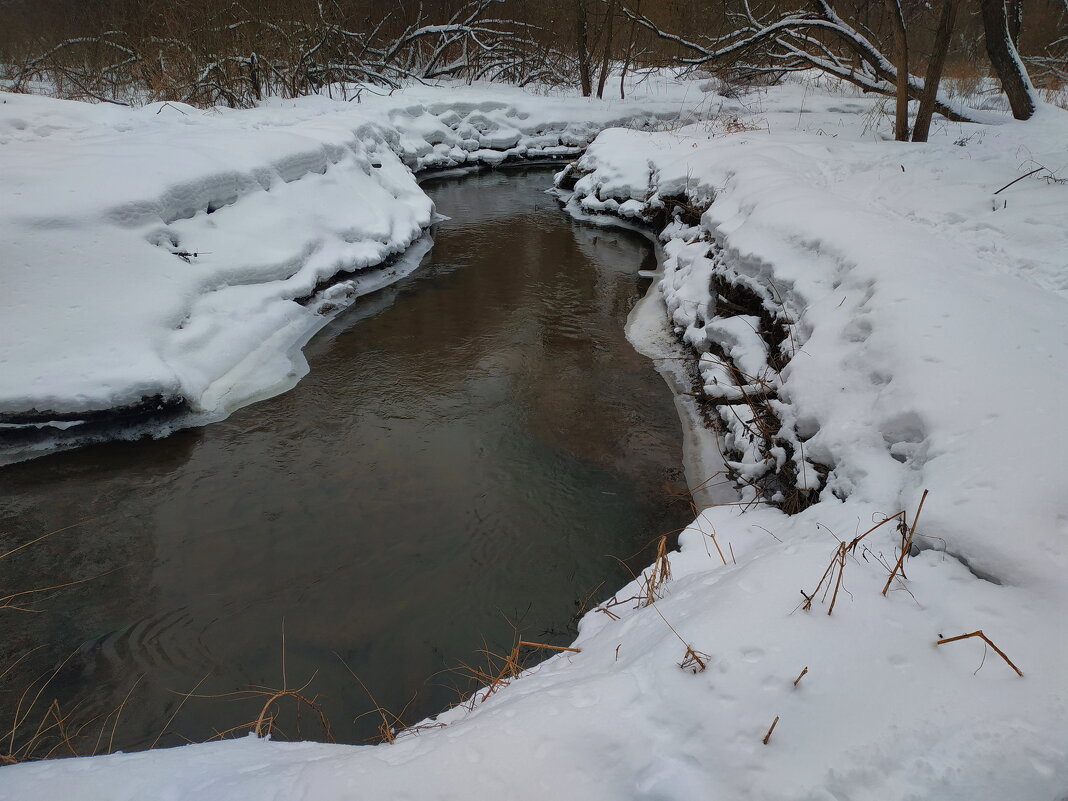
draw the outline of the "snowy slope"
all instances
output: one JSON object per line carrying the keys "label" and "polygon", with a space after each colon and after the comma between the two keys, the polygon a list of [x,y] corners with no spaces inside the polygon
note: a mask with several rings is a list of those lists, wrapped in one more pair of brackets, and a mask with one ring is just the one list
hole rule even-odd
{"label": "snowy slope", "polygon": [[[736,426],[726,432],[738,471],[758,478],[793,458],[798,479],[819,487],[817,502],[793,517],[766,503],[705,509],[684,535],[657,603],[636,609],[637,584],[582,619],[576,652],[557,656],[479,704],[442,715],[445,724],[375,748],[273,743],[250,738],[149,753],[22,765],[0,770],[0,798],[7,799],[483,798],[805,800],[1062,799],[1068,796],[1068,589],[1065,585],[1068,498],[1063,491],[1068,424],[1062,411],[1068,346],[1068,185],[1033,176],[994,196],[992,192],[1040,163],[1062,178],[1068,169],[1068,114],[1046,107],[1035,121],[990,127],[943,125],[930,145],[896,144],[872,134],[869,101],[792,86],[724,103],[719,121],[655,134],[605,130],[570,173],[572,209],[653,221],[663,228],[665,263],[658,285],[678,334],[701,354],[718,348],[751,377],[772,363],[758,315],[734,313],[710,293],[710,286],[744,286],[789,324],[785,367],[765,373],[785,442],[804,447],[766,455]],[[901,543],[892,523],[872,532],[846,559],[839,597],[813,593],[839,545],[902,509],[912,521],[923,489],[930,491],[918,527],[920,548],[885,597],[881,593]],[[1022,677],[977,638],[937,646],[936,640],[982,629],[1024,673]],[[724,399],[727,374],[704,358],[700,381]],[[690,647],[708,666],[703,672],[680,668]]]}
{"label": "snowy slope", "polygon": [[[604,126],[624,124],[644,125],[690,113],[685,86],[658,98],[619,102],[538,96],[508,87],[418,87],[356,104],[317,98],[272,103],[250,111],[200,110],[168,102],[130,109],[0,93],[0,424],[41,424],[52,420],[77,421],[99,411],[186,406],[205,419],[217,419],[241,405],[289,387],[306,369],[298,347],[326,320],[314,304],[301,304],[328,278],[382,264],[411,246],[433,221],[432,203],[419,188],[411,171],[576,155]],[[329,308],[336,310],[340,296],[361,293],[400,276],[398,270],[334,291]]]}

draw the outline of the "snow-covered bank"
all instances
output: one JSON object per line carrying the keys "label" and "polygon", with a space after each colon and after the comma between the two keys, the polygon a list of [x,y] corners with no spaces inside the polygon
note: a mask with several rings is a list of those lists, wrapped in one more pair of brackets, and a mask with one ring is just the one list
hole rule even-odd
{"label": "snow-covered bank", "polygon": [[[714,344],[747,374],[770,385],[783,437],[804,445],[780,457],[829,469],[815,503],[791,518],[771,505],[708,508],[687,532],[654,607],[627,602],[592,611],[583,619],[575,652],[553,658],[468,712],[459,708],[440,718],[448,725],[372,748],[272,743],[250,738],[150,753],[23,765],[0,770],[0,798],[31,799],[421,798],[768,799],[1062,799],[1068,791],[1068,683],[1065,623],[1068,500],[1062,491],[1067,424],[1060,408],[1065,392],[1068,185],[1032,178],[992,195],[1038,161],[1062,177],[1068,160],[1068,119],[1050,108],[1025,125],[944,126],[929,146],[875,141],[864,129],[870,101],[787,88],[725,104],[723,122],[657,134],[604,132],[580,163],[574,205],[592,211],[639,214],[667,198],[680,218],[666,217],[664,294],[680,333],[699,351]],[[930,491],[920,522],[920,550],[885,597],[881,593],[900,541],[890,525],[881,527],[848,556],[833,615],[829,596],[813,593],[838,546],[899,509],[914,513],[923,488]],[[716,276],[745,287],[789,329],[779,370],[759,375],[769,360],[760,315],[710,296]],[[781,458],[734,429],[737,464],[755,479]],[[937,646],[935,640],[981,629],[1024,671],[1021,678],[976,638]],[[715,395],[728,377],[706,358],[703,377]],[[682,669],[688,646],[702,654],[707,670]],[[815,597],[806,613],[801,591]]]}
{"label": "snow-covered bank", "polygon": [[[894,580],[886,601],[881,593],[900,549],[900,534],[887,525],[849,554],[844,574],[850,620],[801,635],[806,623],[768,621],[768,597],[752,599],[736,612],[761,633],[756,662],[764,663],[767,650],[800,652],[823,651],[838,697],[796,705],[801,730],[837,743],[831,747],[789,744],[797,764],[746,797],[1060,798],[1068,788],[1068,680],[1061,667],[1066,651],[1068,505],[1062,490],[1068,427],[1061,409],[1068,384],[1062,363],[1068,354],[1068,236],[1062,223],[1068,203],[1068,113],[1048,106],[1030,125],[945,127],[927,148],[865,140],[860,120],[840,117],[835,98],[797,98],[786,88],[772,92],[765,111],[665,134],[607,131],[559,178],[577,214],[608,214],[661,227],[667,260],[661,286],[677,334],[698,356],[696,378],[725,433],[724,452],[751,499],[788,506],[790,485],[820,493],[814,506],[788,519],[772,508],[705,510],[671,563],[674,577],[694,568],[697,584],[728,583],[707,566],[709,531],[731,542],[766,539],[750,557],[771,563],[741,572],[769,576],[763,590],[777,596],[776,575],[814,598],[813,611],[830,608],[829,584],[813,595],[835,549],[899,509],[915,515],[923,490],[930,491],[907,580]],[[968,660],[930,647],[937,639],[979,630],[1034,665],[1024,682],[978,639],[968,639],[976,664],[1002,671],[990,686],[954,675]],[[692,603],[679,602],[679,615],[732,602],[729,589],[692,592]],[[724,635],[723,619],[707,629],[712,648]],[[1041,165],[1031,183],[1011,182]],[[834,764],[831,754],[856,755]],[[804,786],[794,797],[783,785]],[[744,797],[739,786],[725,798]]]}
{"label": "snow-covered bank", "polygon": [[[55,420],[67,428],[110,411],[133,413],[180,406],[194,412],[198,421],[221,418],[237,407],[290,386],[307,370],[298,347],[326,321],[313,292],[339,273],[362,271],[392,259],[414,243],[433,221],[433,206],[418,186],[412,171],[575,156],[599,130],[611,125],[645,125],[691,113],[685,87],[627,102],[539,96],[506,87],[415,87],[386,97],[367,96],[360,105],[315,98],[273,103],[250,111],[201,110],[168,103],[130,109],[0,93],[0,239],[3,243],[0,290],[0,424],[40,426]],[[327,308],[400,276],[396,270],[332,290]]]}
{"label": "snow-covered bank", "polygon": [[[575,185],[569,200],[585,213],[603,211],[637,219],[670,219],[661,234],[668,257],[661,286],[679,337],[697,351],[705,395],[732,405],[721,417],[738,473],[753,482],[792,458],[796,480],[815,487],[826,467],[824,502],[862,497],[884,509],[914,505],[924,486],[943,496],[942,512],[926,510],[931,528],[975,528],[963,555],[976,570],[1011,581],[1036,578],[1033,572],[1007,575],[1017,543],[1002,534],[1015,526],[1032,530],[1031,541],[1049,554],[1060,553],[1061,533],[1047,526],[1058,508],[1057,450],[1048,443],[1068,441],[1060,404],[1068,385],[1058,364],[1068,349],[1068,233],[1059,223],[1068,204],[1068,183],[1040,179],[1014,185],[1015,193],[996,198],[991,194],[1036,163],[1068,169],[1068,113],[1050,107],[1032,124],[945,131],[941,141],[924,147],[858,141],[835,143],[806,131],[737,133],[720,137],[710,126],[693,126],[669,135],[607,130],[560,179]],[[751,406],[737,401],[763,393],[783,427],[775,441],[786,448],[761,449]],[[749,310],[725,295],[740,288],[756,308]],[[1041,458],[1051,459],[1047,471],[1028,469]],[[955,146],[968,133],[981,141]]]}

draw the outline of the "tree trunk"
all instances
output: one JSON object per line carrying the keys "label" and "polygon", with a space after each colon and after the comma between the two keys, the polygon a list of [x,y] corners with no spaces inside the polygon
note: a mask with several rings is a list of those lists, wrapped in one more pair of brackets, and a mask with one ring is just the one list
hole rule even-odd
{"label": "tree trunk", "polygon": [[[620,100],[625,99],[625,94],[624,85],[626,73],[631,65],[633,57],[633,51],[636,35],[636,21],[632,17],[629,32],[626,53],[621,71],[620,82]],[[636,15],[641,13],[641,0],[636,0],[634,11]]]}
{"label": "tree trunk", "polygon": [[585,98],[592,95],[592,88],[590,62],[588,48],[588,24],[586,11],[585,0],[575,0],[576,22],[576,49],[582,93]]}
{"label": "tree trunk", "polygon": [[1006,13],[1004,0],[980,0],[984,29],[987,54],[1007,96],[1014,118],[1022,120],[1030,119],[1036,109],[1034,90],[1025,68],[1013,43]]}
{"label": "tree trunk", "polygon": [[253,94],[256,101],[262,100],[262,90],[258,67],[258,59],[257,55],[254,51],[249,57],[248,64],[249,76]]}
{"label": "tree trunk", "polygon": [[912,137],[913,142],[927,142],[935,106],[935,101],[954,27],[958,8],[959,0],[943,0],[939,24],[936,31],[933,49],[924,80],[923,88]]}
{"label": "tree trunk", "polygon": [[1020,32],[1022,25],[1022,0],[1009,0],[1007,7],[1007,14],[1008,30],[1014,46],[1018,48]]}
{"label": "tree trunk", "polygon": [[605,38],[597,90],[597,98],[602,99],[610,65],[610,58],[612,53],[613,35],[613,23],[616,12],[616,0],[608,0],[606,13],[605,34]]}
{"label": "tree trunk", "polygon": [[895,67],[897,71],[896,90],[896,101],[894,135],[897,141],[908,141],[909,136],[908,117],[909,85],[909,64],[907,34],[904,17],[899,0],[885,0],[893,31],[895,51]]}

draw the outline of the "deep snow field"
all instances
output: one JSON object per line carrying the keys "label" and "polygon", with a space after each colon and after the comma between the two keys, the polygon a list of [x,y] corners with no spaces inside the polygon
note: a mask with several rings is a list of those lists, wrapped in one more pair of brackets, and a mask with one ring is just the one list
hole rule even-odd
{"label": "deep snow field", "polygon": [[[707,393],[723,401],[760,390],[781,423],[782,447],[761,450],[745,404],[732,405],[722,442],[737,474],[753,481],[784,470],[819,500],[791,517],[742,488],[741,503],[706,508],[683,535],[656,603],[603,605],[585,615],[575,645],[483,700],[439,716],[446,726],[403,734],[391,745],[347,746],[241,739],[151,752],[33,763],[0,769],[2,799],[545,799],[961,800],[1068,799],[1068,495],[1065,491],[1068,371],[1068,113],[1047,105],[1029,122],[935,123],[930,144],[892,143],[878,101],[812,80],[726,99],[710,83],[661,81],[620,104],[495,88],[422,87],[355,105],[312,99],[239,112],[151,106],[136,111],[0,93],[0,413],[46,412],[66,421],[92,410],[181,397],[207,418],[291,385],[301,374],[299,347],[320,325],[322,307],[390,280],[382,273],[340,284],[306,306],[295,302],[339,270],[377,264],[419,239],[435,214],[410,171],[519,156],[574,155],[601,129],[621,122],[658,131],[606,129],[559,179],[562,199],[575,214],[660,221],[663,270],[631,326],[655,329],[654,311],[698,354],[726,354],[749,381],[744,394],[713,355],[695,364]],[[911,524],[926,489],[913,555],[882,595],[902,543],[893,523],[879,527],[846,555],[838,597],[813,592],[840,545],[901,510]],[[742,286],[789,329],[779,354],[769,354],[760,316],[729,310],[712,282]],[[935,641],[982,629],[1024,675],[975,637],[937,646]],[[683,668],[690,647],[708,669]],[[1046,169],[995,192],[1040,165]],[[616,596],[634,597],[642,580]]]}

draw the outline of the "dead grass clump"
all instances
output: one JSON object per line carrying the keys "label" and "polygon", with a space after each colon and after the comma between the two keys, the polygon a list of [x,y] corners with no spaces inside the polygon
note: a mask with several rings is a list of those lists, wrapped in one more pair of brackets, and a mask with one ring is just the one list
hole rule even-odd
{"label": "dead grass clump", "polygon": [[810,593],[801,592],[805,600],[801,607],[805,611],[809,611],[816,596],[822,588],[823,594],[820,600],[824,601],[833,584],[833,593],[827,615],[832,614],[842,583],[846,559],[849,554],[853,553],[862,540],[879,528],[893,520],[897,520],[899,528],[903,524],[905,512],[902,511],[884,519],[847,543],[842,541],[835,550],[827,567],[815,589]]}
{"label": "dead grass clump", "polygon": [[765,130],[762,126],[757,124],[751,120],[742,117],[738,115],[729,115],[719,120],[721,126],[725,134],[733,134],[752,131]]}
{"label": "dead grass clump", "polygon": [[[827,612],[828,616],[832,613],[842,586],[847,557],[855,553],[856,549],[865,538],[884,525],[892,521],[896,521],[896,528],[900,536],[900,554],[895,564],[891,568],[881,561],[888,568],[889,574],[882,592],[885,597],[896,577],[906,578],[904,571],[904,560],[911,552],[921,513],[928,493],[925,488],[922,495],[910,526],[907,522],[905,509],[884,519],[848,542],[840,541],[816,587],[810,594],[801,590],[804,601],[800,607],[805,611],[809,611],[818,593],[822,590],[821,603],[831,592],[831,600]],[[865,548],[865,553],[870,552]]]}
{"label": "dead grass clump", "polygon": [[517,678],[527,669],[524,665],[527,657],[535,650],[547,650],[559,652],[581,653],[581,649],[572,647],[560,646],[517,639],[509,652],[503,655],[495,652],[486,647],[479,651],[485,660],[483,665],[463,663],[449,671],[481,686],[463,704],[471,708],[484,701]]}
{"label": "dead grass clump", "polygon": [[661,588],[671,577],[670,562],[667,555],[667,535],[663,534],[657,539],[656,554],[653,564],[642,574],[643,586],[639,595],[640,606],[649,606],[661,597],[660,592]]}
{"label": "dead grass clump", "polygon": [[684,670],[689,670],[694,674],[702,672],[706,669],[711,658],[709,654],[696,650],[691,646],[687,646],[683,659],[678,666]]}
{"label": "dead grass clump", "polygon": [[710,655],[693,647],[670,622],[655,603],[661,596],[658,591],[670,577],[670,565],[667,554],[668,533],[657,537],[656,556],[654,563],[639,580],[623,560],[618,560],[631,574],[641,587],[636,595],[626,599],[614,598],[596,608],[616,621],[620,617],[611,611],[611,607],[637,600],[637,608],[652,608],[674,635],[683,645],[685,649],[684,656],[678,667],[696,674],[705,670],[711,659]]}
{"label": "dead grass clump", "polygon": [[[624,598],[616,596],[598,605],[595,610],[603,613],[613,619],[620,619],[611,608],[635,601],[635,609],[651,606],[663,596],[662,589],[672,576],[669,555],[669,537],[680,534],[684,529],[677,529],[657,536],[639,552],[625,559],[609,555],[627,571],[638,585],[638,590],[634,595]],[[650,546],[655,547],[654,563],[637,575],[628,563]]]}

